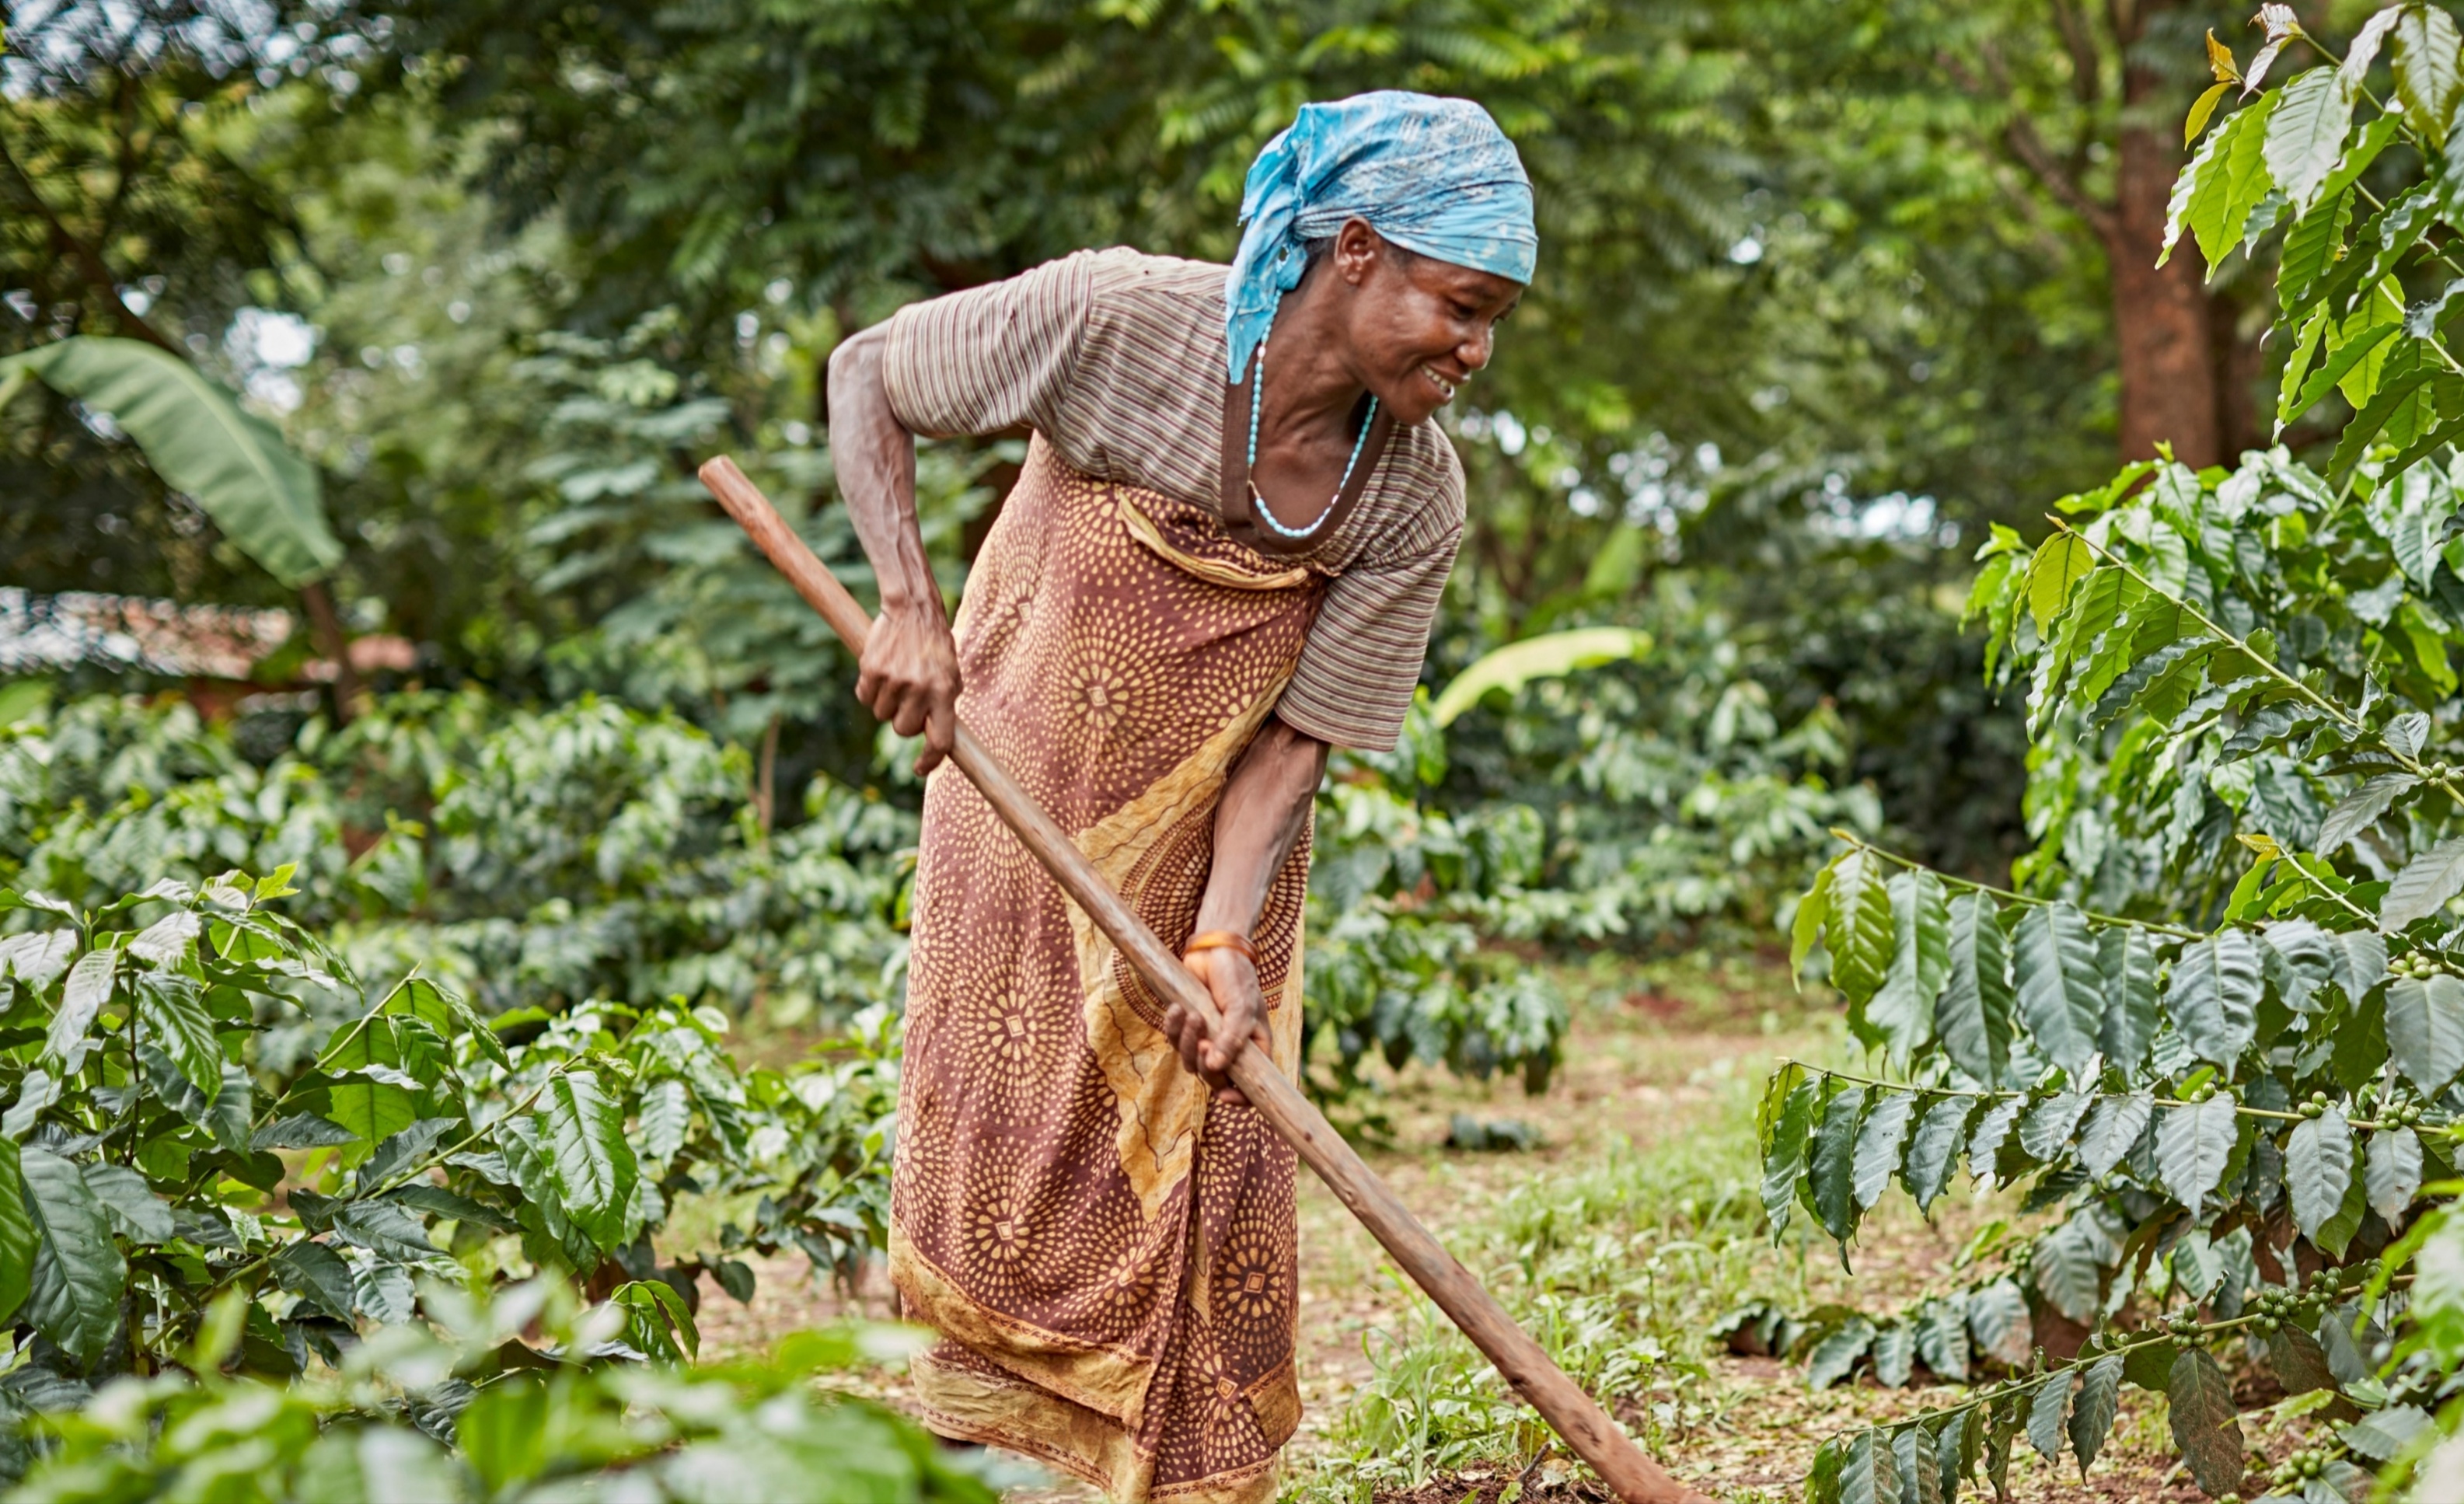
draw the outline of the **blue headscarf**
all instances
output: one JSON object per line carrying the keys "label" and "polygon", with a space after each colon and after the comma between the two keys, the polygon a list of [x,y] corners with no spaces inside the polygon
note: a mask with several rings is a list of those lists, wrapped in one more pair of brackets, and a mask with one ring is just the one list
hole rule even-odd
{"label": "blue headscarf", "polygon": [[1472,101],[1400,91],[1377,91],[1329,103],[1304,105],[1292,125],[1266,144],[1248,172],[1241,216],[1245,229],[1226,283],[1228,379],[1241,382],[1285,292],[1298,285],[1306,266],[1303,242],[1331,236],[1348,218],[1361,217],[1390,242],[1421,254],[1528,283],[1532,276],[1537,246],[1531,188],[1513,146],[1485,109]]}

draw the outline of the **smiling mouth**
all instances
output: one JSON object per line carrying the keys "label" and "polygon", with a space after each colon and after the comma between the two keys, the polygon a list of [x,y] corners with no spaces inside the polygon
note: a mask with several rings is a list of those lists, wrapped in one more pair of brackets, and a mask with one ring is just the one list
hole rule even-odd
{"label": "smiling mouth", "polygon": [[1419,369],[1419,373],[1440,390],[1444,400],[1451,401],[1458,389],[1458,384],[1448,381],[1437,369],[1424,364]]}

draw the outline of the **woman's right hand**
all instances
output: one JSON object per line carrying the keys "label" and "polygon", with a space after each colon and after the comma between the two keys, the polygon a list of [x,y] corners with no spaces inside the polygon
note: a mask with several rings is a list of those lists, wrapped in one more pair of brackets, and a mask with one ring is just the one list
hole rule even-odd
{"label": "woman's right hand", "polygon": [[926,745],[914,768],[919,776],[932,772],[952,751],[957,725],[956,704],[961,686],[957,651],[949,624],[935,602],[915,608],[890,608],[875,621],[860,661],[857,697],[902,737],[924,735]]}

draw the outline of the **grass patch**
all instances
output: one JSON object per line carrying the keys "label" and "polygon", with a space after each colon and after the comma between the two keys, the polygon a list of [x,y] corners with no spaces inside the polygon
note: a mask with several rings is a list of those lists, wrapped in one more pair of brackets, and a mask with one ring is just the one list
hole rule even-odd
{"label": "grass patch", "polygon": [[[1656,1451],[1723,1419],[1727,1391],[1710,1369],[1704,1335],[1722,1314],[1749,1295],[1800,1303],[1805,1294],[1800,1261],[1764,1239],[1752,1126],[1753,1083],[1732,1073],[1703,1099],[1673,1110],[1670,1132],[1640,1144],[1621,1134],[1592,1150],[1598,1158],[1551,1173],[1515,1175],[1499,1190],[1469,1189],[1444,1234],[1453,1250],[1568,1372]],[[1535,1413],[1515,1400],[1476,1351],[1417,1290],[1399,1289],[1391,1315],[1362,1337],[1373,1375],[1330,1424],[1314,1465],[1294,1468],[1287,1498],[1362,1504],[1382,1493],[1417,1490],[1441,1475],[1484,1471],[1514,1477],[1561,1449]]]}

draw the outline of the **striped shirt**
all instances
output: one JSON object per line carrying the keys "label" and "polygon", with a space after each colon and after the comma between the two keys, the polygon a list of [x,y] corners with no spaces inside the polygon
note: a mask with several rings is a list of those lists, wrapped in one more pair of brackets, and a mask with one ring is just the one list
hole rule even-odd
{"label": "striped shirt", "polygon": [[[885,369],[891,409],[910,430],[928,434],[979,434],[1027,424],[1076,470],[1219,512],[1226,387],[1223,382],[1224,267],[1120,250],[1079,253],[998,283],[908,306],[890,321]],[[1396,428],[1359,499],[1303,561],[1331,577],[1321,608],[1275,714],[1296,729],[1337,745],[1382,751],[1397,743],[1466,520],[1463,470],[1449,441],[1433,422]]]}

